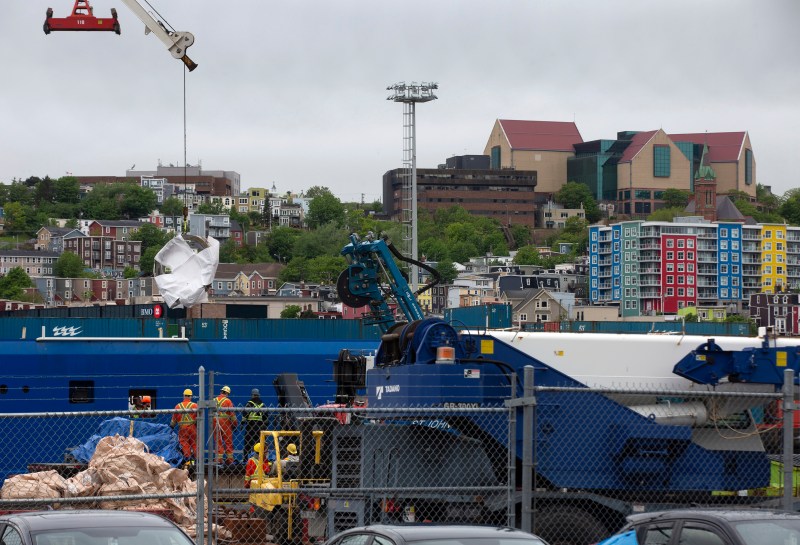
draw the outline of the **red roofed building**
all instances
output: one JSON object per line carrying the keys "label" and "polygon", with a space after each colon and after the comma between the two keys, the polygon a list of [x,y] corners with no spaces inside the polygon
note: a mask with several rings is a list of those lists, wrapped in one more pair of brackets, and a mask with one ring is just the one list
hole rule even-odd
{"label": "red roofed building", "polygon": [[[672,134],[668,135],[673,142],[690,142],[701,149],[704,145],[708,145],[708,162],[716,175],[717,189],[717,194],[722,195],[732,190],[743,191],[755,199],[756,193],[756,166],[751,143],[747,131],[738,132]],[[699,165],[694,165],[696,170]]]}
{"label": "red roofed building", "polygon": [[624,214],[638,216],[651,214],[663,201],[662,196],[664,190],[672,188],[688,191],[692,190],[692,163],[661,128],[655,131],[642,132],[635,134],[619,160],[617,167],[617,176],[618,210]]}
{"label": "red roofed building", "polygon": [[490,156],[491,169],[504,168],[537,172],[537,193],[556,193],[567,182],[567,159],[575,155],[574,144],[582,144],[583,140],[574,122],[540,121],[507,120],[497,119],[483,153]]}

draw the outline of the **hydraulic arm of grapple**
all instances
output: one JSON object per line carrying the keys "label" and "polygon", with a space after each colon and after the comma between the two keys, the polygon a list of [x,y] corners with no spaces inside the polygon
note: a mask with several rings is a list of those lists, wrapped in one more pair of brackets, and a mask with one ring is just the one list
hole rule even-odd
{"label": "hydraulic arm of grapple", "polygon": [[[46,35],[53,31],[112,31],[120,35],[120,26],[117,19],[117,11],[112,8],[112,18],[98,18],[93,16],[93,9],[88,0],[75,0],[72,14],[64,18],[54,18],[52,8],[47,9],[44,30]],[[136,0],[121,0],[145,25],[145,34],[152,32],[161,40],[174,58],[179,59],[185,64],[189,71],[193,71],[197,66],[187,55],[186,51],[194,42],[194,36],[189,32],[181,32],[168,29],[164,22],[155,18]]]}
{"label": "hydraulic arm of grapple", "polygon": [[[376,240],[370,232],[362,242],[355,233],[350,236],[351,242],[340,252],[348,261],[349,265],[340,275],[337,282],[338,295],[346,305],[356,308],[368,305],[371,320],[385,333],[395,324],[394,315],[387,301],[387,296],[392,296],[409,322],[423,319],[424,315],[422,309],[416,300],[415,296],[433,287],[439,280],[439,273],[434,269],[404,256],[397,251],[386,236]],[[400,270],[394,262],[394,258],[418,265],[432,273],[434,280],[413,293]]]}
{"label": "hydraulic arm of grapple", "polygon": [[744,349],[739,351],[724,350],[711,339],[688,354],[674,367],[673,372],[696,383],[714,385],[726,379],[731,382],[762,384],[770,384],[781,387],[784,382],[784,371],[791,368],[795,374],[795,385],[800,384],[798,380],[798,371],[800,371],[800,346],[788,347],[769,346],[769,338],[765,337],[761,347]]}

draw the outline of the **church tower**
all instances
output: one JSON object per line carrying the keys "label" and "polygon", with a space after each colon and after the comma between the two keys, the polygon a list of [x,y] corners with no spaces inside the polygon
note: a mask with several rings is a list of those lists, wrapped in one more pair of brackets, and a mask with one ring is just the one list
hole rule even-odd
{"label": "church tower", "polygon": [[708,146],[704,143],[700,164],[694,178],[695,202],[695,213],[712,222],[717,221],[717,211],[716,192],[717,186],[716,179],[716,175],[710,164],[708,156]]}

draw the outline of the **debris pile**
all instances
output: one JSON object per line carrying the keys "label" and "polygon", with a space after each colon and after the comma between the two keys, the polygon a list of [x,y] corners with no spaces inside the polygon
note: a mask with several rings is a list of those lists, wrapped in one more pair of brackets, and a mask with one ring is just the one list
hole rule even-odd
{"label": "debris pile", "polygon": [[[46,499],[96,497],[96,501],[76,504],[70,503],[68,508],[90,508],[136,510],[163,512],[186,532],[191,537],[195,537],[197,510],[196,498],[197,482],[190,480],[187,470],[172,467],[161,457],[147,451],[146,444],[136,438],[113,435],[100,440],[86,470],[66,479],[53,470],[17,475],[6,479],[0,492],[1,499]],[[145,498],[141,496],[191,493],[190,497]],[[214,531],[221,538],[230,538],[228,529],[215,526]],[[131,500],[101,499],[115,496],[133,496]],[[53,508],[62,507],[57,502],[53,502]]]}

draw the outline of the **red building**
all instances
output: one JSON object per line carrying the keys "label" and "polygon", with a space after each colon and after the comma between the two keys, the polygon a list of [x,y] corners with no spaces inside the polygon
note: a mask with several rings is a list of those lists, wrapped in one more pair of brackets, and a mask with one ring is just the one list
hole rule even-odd
{"label": "red building", "polygon": [[676,314],[680,308],[697,306],[697,255],[696,248],[697,240],[696,235],[678,234],[661,234],[661,256],[662,260],[661,279],[661,304],[663,313]]}

